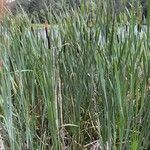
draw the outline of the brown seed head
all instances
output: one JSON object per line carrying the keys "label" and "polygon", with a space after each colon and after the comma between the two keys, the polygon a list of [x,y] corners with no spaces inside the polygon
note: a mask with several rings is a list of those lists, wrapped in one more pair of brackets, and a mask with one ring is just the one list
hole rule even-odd
{"label": "brown seed head", "polygon": [[0,0],[0,21],[1,21],[6,9],[6,0]]}

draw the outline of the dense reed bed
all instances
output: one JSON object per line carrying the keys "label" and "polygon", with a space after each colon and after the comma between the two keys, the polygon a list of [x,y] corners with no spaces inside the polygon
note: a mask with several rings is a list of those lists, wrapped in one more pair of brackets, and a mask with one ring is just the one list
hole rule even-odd
{"label": "dense reed bed", "polygon": [[[6,16],[0,27],[1,28],[0,43],[1,62],[0,79],[0,109],[1,131],[4,141],[5,149],[20,150],[27,149],[34,150],[38,149],[43,150],[51,149],[56,150],[77,150],[81,149],[98,150],[112,150],[145,150],[150,148],[150,126],[149,122],[150,118],[150,54],[149,23],[144,31],[135,34],[134,29],[138,22],[137,16],[134,15],[132,10],[127,16],[124,12],[116,17],[114,13],[110,18],[105,3],[93,3],[89,5],[83,5],[79,8],[70,10],[66,7],[62,8],[61,13],[48,12],[48,23],[41,27],[45,36],[39,34],[37,30],[24,13],[19,16],[14,18],[10,15]],[[126,25],[128,32],[123,33],[123,40],[118,34],[118,30]],[[38,24],[38,17],[35,18]]]}

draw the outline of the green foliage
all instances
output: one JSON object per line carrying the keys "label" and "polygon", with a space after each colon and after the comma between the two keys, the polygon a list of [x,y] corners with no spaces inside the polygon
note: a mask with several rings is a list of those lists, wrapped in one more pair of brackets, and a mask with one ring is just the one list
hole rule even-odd
{"label": "green foliage", "polygon": [[[109,17],[107,13],[106,1],[100,4],[98,0],[97,3],[82,4],[78,9],[70,10],[70,8],[63,7],[60,14],[54,10],[47,14],[49,25],[32,25],[29,18],[24,14],[13,19],[8,16],[0,27],[2,32],[0,45],[1,59],[3,63],[3,67],[0,72],[1,91],[0,106],[0,113],[2,125],[6,133],[7,144],[12,150],[29,149],[52,149],[56,150],[67,149],[75,150],[90,149],[114,149],[121,150],[125,149],[130,150],[145,149],[149,149],[150,145],[150,127],[149,123],[150,117],[150,100],[150,75],[149,24],[147,24],[147,29],[140,33],[135,34],[134,29],[138,22],[133,10],[129,12],[130,20],[126,19],[127,17],[125,13],[120,14],[120,21],[116,20],[115,13],[113,17]],[[118,30],[127,25],[128,30],[123,37],[119,34]],[[40,27],[43,32],[40,36],[40,31],[36,26]],[[40,23],[38,17],[35,17],[36,22]]]}

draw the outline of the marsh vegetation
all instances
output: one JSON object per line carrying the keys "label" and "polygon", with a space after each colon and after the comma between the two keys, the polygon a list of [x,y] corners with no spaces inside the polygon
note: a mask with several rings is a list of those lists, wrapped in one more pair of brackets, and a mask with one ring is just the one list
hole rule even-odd
{"label": "marsh vegetation", "polygon": [[[135,27],[139,24],[138,19],[133,10],[115,15],[109,16],[107,6],[105,2],[96,1],[85,5],[84,3],[79,7],[72,9],[65,6],[60,9],[61,14],[52,9],[47,12],[47,23],[39,26],[45,34],[45,38],[37,32],[40,21],[37,15],[33,17],[37,24],[32,24],[25,12],[15,17],[8,13],[1,23],[0,48],[1,63],[0,78],[0,107],[1,135],[3,136],[5,148],[15,150],[24,150],[28,149],[33,150],[45,150],[49,149],[58,150],[106,150],[146,150],[150,149],[150,112],[150,44],[149,15],[147,19],[147,27],[135,33]],[[127,26],[127,30],[119,30]],[[104,38],[104,42],[100,41]],[[120,35],[124,36],[122,39]]]}

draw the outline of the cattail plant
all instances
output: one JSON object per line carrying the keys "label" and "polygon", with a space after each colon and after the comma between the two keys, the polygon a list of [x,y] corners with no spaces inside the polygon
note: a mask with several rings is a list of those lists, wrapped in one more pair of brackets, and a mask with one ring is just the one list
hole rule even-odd
{"label": "cattail plant", "polygon": [[0,20],[1,20],[6,10],[6,1],[4,0],[0,0]]}
{"label": "cattail plant", "polygon": [[[3,35],[0,44],[0,53],[3,61],[3,68],[0,72],[0,120],[6,132],[4,139],[7,139],[8,147],[12,150],[28,149],[33,150],[37,149],[64,150],[81,150],[85,149],[118,150],[143,150],[150,149],[150,127],[149,123],[150,117],[150,68],[150,45],[149,30],[147,29],[135,35],[134,28],[142,19],[135,16],[134,9],[128,12],[128,16],[124,11],[118,16],[109,17],[107,12],[109,8],[106,2],[111,2],[108,0],[90,0],[89,4],[84,3],[76,9],[68,7],[67,4],[59,8],[63,11],[55,10],[50,10],[45,18],[50,24],[41,25],[38,16],[34,18],[36,23],[32,25],[25,13],[20,14],[14,17],[9,16],[5,18],[5,27],[7,30],[8,41]],[[45,40],[37,29],[37,26],[42,27],[45,36]],[[11,25],[9,25],[9,20],[13,20]],[[126,24],[127,30],[123,31]]]}

